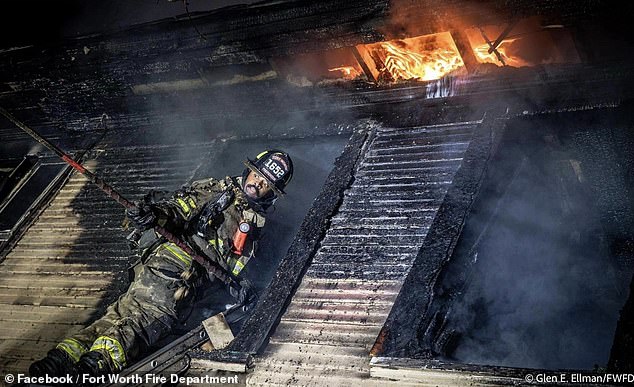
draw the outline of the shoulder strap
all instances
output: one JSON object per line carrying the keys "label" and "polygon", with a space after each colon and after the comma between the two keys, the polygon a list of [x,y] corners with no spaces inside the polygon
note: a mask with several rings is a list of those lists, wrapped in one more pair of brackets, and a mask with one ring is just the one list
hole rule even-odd
{"label": "shoulder strap", "polygon": [[216,217],[229,207],[234,199],[234,193],[232,189],[225,189],[214,199],[206,203],[201,212],[199,220],[196,226],[197,235],[204,236]]}

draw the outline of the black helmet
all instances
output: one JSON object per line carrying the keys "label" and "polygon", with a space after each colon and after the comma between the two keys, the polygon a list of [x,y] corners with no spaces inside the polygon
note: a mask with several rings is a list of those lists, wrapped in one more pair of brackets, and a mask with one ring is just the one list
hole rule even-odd
{"label": "black helmet", "polygon": [[285,152],[277,150],[267,150],[257,155],[255,160],[247,159],[244,163],[250,170],[262,176],[269,184],[276,194],[285,194],[284,189],[287,184],[291,181],[293,173],[293,165],[290,156]]}

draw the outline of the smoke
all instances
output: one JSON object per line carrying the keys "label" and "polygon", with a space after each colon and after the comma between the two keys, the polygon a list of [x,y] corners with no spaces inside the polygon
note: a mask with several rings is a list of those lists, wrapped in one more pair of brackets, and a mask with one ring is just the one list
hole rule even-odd
{"label": "smoke", "polygon": [[[155,57],[156,53],[136,52],[139,57],[150,56],[149,64],[119,63],[126,71],[139,73],[127,83],[135,82],[120,112],[108,112],[120,126],[113,124],[111,143],[116,147],[129,146],[130,152],[165,154],[165,168],[179,169],[180,179],[170,178],[169,187],[154,187],[170,190],[199,179],[211,177],[240,176],[245,167],[243,161],[269,149],[279,149],[289,153],[293,161],[295,172],[285,194],[267,213],[267,219],[256,255],[247,265],[243,273],[259,291],[266,287],[300,227],[301,223],[346,144],[355,118],[319,89],[298,87],[287,83],[284,79],[257,76],[272,73],[268,63],[251,63],[250,52],[236,52],[230,61],[241,65],[219,65],[213,62],[224,58],[212,56],[201,58],[200,52],[174,49],[179,43],[171,40],[168,47],[162,47],[160,59]],[[224,292],[214,288],[192,312],[190,322],[221,311],[232,299]],[[222,81],[247,78],[254,80],[240,83]],[[129,126],[131,130],[123,132],[123,126]],[[115,67],[111,62],[105,72]],[[145,192],[137,192],[129,196],[141,195]]]}
{"label": "smoke", "polygon": [[[199,145],[191,147],[205,154],[193,154],[187,150],[180,156],[185,160],[189,158],[200,158],[200,164],[190,177],[184,177],[182,183],[209,177],[240,176],[245,167],[243,161],[247,158],[253,158],[265,149],[279,149],[289,153],[294,165],[294,177],[285,190],[287,194],[279,198],[274,206],[267,211],[265,224],[255,257],[246,265],[243,275],[250,280],[258,291],[262,291],[268,284],[298,231],[302,221],[320,190],[333,165],[335,158],[340,155],[348,139],[348,134],[312,136],[309,131],[315,124],[307,113],[295,110],[296,106],[281,103],[270,110],[269,116],[257,110],[265,103],[275,103],[274,98],[266,101],[266,96],[257,92],[258,85],[249,85],[249,89],[255,94],[252,99],[245,98],[240,92],[230,88],[222,88],[222,102],[217,104],[193,106],[200,112],[191,113],[191,117],[196,117],[200,114],[216,114],[223,119],[206,127],[204,123],[193,120],[194,124],[157,127],[147,140],[164,142],[180,138],[182,144],[190,141]],[[225,292],[215,289],[208,293],[198,305],[196,314],[191,316],[190,321],[195,321],[223,310],[226,303],[232,301]],[[170,107],[183,116],[192,110],[192,105],[182,106],[177,105]],[[229,114],[217,111],[236,103],[235,110]],[[231,326],[237,332],[240,322]],[[297,128],[303,132],[303,136],[297,136]],[[160,104],[153,108],[160,112]],[[244,110],[242,116],[236,113]]]}
{"label": "smoke", "polygon": [[[200,89],[147,94],[142,96],[131,96],[127,114],[147,117],[146,130],[140,131],[140,136],[127,140],[143,144],[182,145],[180,154],[169,156],[180,158],[184,163],[199,159],[198,166],[183,177],[182,184],[208,177],[240,176],[245,167],[243,161],[256,155],[267,149],[280,149],[290,154],[296,170],[285,196],[279,199],[274,207],[269,210],[257,257],[247,265],[247,272],[252,273],[256,288],[264,288],[273,274],[278,263],[284,256],[303,219],[333,166],[335,158],[341,154],[349,136],[349,128],[340,134],[336,127],[350,122],[354,119],[348,112],[335,109],[334,103],[314,89],[297,87],[280,80],[258,82],[249,82],[228,86],[213,86]],[[174,58],[164,58],[167,63],[177,62],[180,58],[176,54]]]}
{"label": "smoke", "polygon": [[[334,159],[341,154],[349,136],[348,129],[343,133],[328,128],[328,124],[346,124],[352,119],[349,113],[333,109],[330,101],[311,88],[301,88],[286,84],[282,79],[276,81],[250,82],[228,86],[207,87],[199,90],[183,90],[178,92],[146,94],[142,98],[143,104],[138,104],[140,96],[133,96],[128,106],[130,115],[141,115],[148,118],[147,128],[135,138],[119,140],[150,145],[178,145],[169,159],[179,158],[183,163],[194,163],[195,167],[182,176],[181,185],[209,177],[220,179],[226,176],[240,176],[245,168],[243,161],[257,155],[267,149],[279,149],[289,153],[294,165],[294,175],[283,196],[267,211],[266,220],[255,257],[249,261],[242,275],[251,281],[258,291],[262,291],[269,283],[280,261],[284,257],[304,218],[318,194],[334,164]],[[233,299],[221,289],[214,287],[205,291],[188,320],[188,325],[223,310]],[[241,321],[231,326],[237,332]]]}
{"label": "smoke", "polygon": [[388,40],[448,31],[458,31],[474,25],[482,25],[481,15],[487,15],[488,20],[495,17],[505,21],[503,13],[493,5],[482,2],[462,2],[458,5],[453,5],[443,1],[429,1],[423,2],[416,0],[394,0],[390,2],[389,14],[386,23],[379,28]]}
{"label": "smoke", "polygon": [[527,154],[538,154],[524,161],[502,196],[490,224],[477,227],[484,231],[478,245],[470,249],[475,265],[472,280],[451,312],[449,329],[462,333],[452,358],[468,363],[550,369],[566,368],[591,369],[596,366],[605,366],[608,360],[619,312],[627,296],[627,287],[610,252],[609,243],[601,223],[596,194],[581,183],[582,178],[569,160],[552,158],[535,147],[548,147],[544,143],[528,145]]}

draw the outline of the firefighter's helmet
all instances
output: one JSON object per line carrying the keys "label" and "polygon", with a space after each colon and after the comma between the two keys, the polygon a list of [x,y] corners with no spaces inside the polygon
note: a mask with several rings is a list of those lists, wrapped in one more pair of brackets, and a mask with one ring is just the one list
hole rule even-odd
{"label": "firefighter's helmet", "polygon": [[257,155],[254,160],[248,159],[244,162],[248,169],[258,174],[264,178],[276,194],[285,194],[284,189],[291,180],[293,175],[293,164],[289,155],[283,151],[275,150],[267,150]]}

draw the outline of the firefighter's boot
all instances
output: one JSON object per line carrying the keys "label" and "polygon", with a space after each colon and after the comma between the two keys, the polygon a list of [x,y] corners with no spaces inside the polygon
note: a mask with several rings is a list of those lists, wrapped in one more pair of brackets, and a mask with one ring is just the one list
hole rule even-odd
{"label": "firefighter's boot", "polygon": [[76,365],[77,370],[80,375],[84,374],[94,376],[98,376],[115,373],[114,372],[110,364],[106,358],[101,352],[97,351],[89,351],[82,356]]}
{"label": "firefighter's boot", "polygon": [[33,377],[39,377],[48,375],[51,377],[55,377],[64,376],[68,374],[73,374],[76,372],[74,360],[63,350],[56,348],[49,351],[46,357],[31,364],[29,368],[29,375]]}

